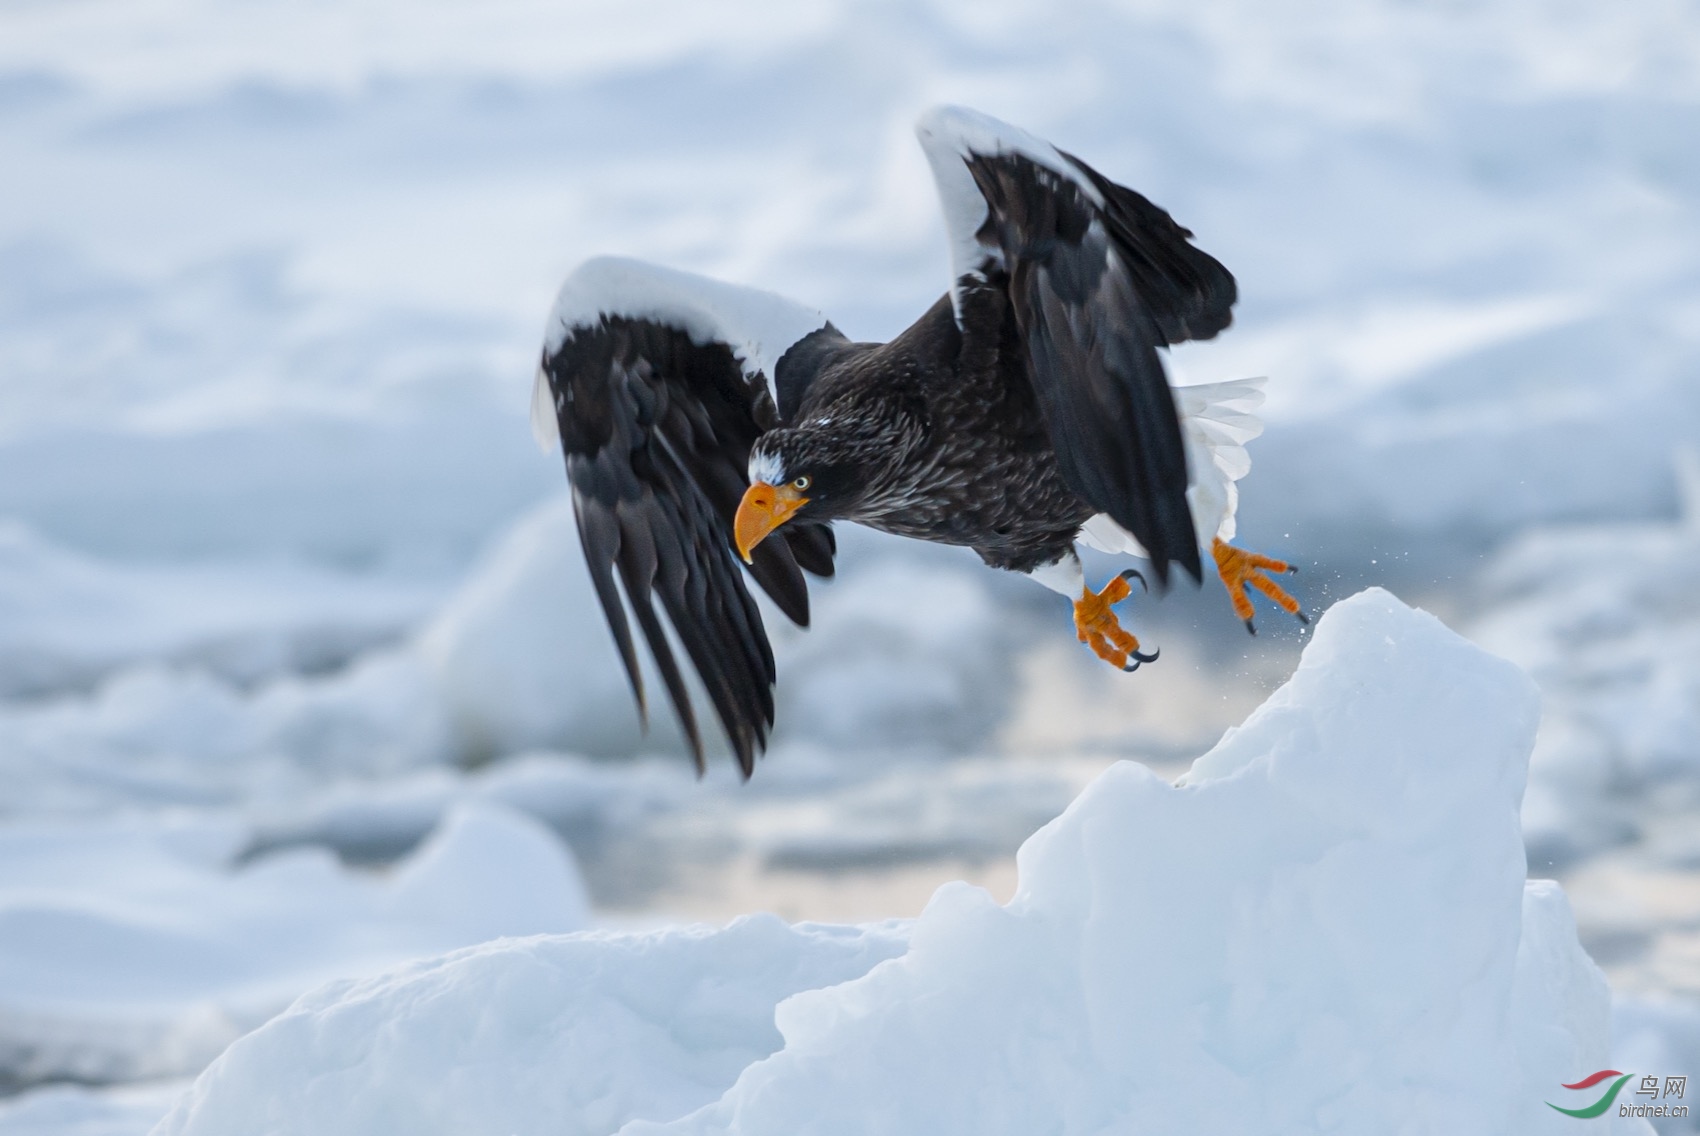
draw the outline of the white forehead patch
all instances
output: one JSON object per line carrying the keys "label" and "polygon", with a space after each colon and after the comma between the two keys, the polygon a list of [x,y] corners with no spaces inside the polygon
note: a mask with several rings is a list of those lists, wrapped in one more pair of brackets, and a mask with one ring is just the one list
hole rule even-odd
{"label": "white forehead patch", "polygon": [[786,479],[783,467],[777,455],[764,452],[752,452],[748,469],[750,483],[761,481],[771,485],[778,485]]}

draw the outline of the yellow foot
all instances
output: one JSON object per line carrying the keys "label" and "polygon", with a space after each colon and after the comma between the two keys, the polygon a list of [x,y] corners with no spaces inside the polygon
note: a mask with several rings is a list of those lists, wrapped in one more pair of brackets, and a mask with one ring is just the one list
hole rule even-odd
{"label": "yellow foot", "polygon": [[1088,644],[1098,657],[1127,672],[1136,671],[1141,664],[1155,661],[1160,653],[1140,654],[1138,639],[1122,628],[1111,607],[1131,595],[1130,579],[1136,579],[1145,587],[1144,577],[1136,570],[1128,569],[1113,578],[1099,594],[1086,590],[1073,606],[1078,640]]}
{"label": "yellow foot", "polygon": [[1296,567],[1279,560],[1232,547],[1220,539],[1213,542],[1213,553],[1220,577],[1230,596],[1235,612],[1244,622],[1248,631],[1255,635],[1256,631],[1253,621],[1254,609],[1247,588],[1254,588],[1304,624],[1310,622],[1294,598],[1265,575],[1265,570],[1280,573],[1297,571]]}

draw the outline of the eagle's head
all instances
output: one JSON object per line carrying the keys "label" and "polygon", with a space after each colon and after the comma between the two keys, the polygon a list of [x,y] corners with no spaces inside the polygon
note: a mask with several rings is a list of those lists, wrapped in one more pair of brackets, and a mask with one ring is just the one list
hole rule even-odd
{"label": "eagle's head", "polygon": [[735,515],[734,534],[740,555],[749,563],[753,549],[771,532],[793,517],[818,522],[854,518],[870,510],[910,451],[916,432],[907,415],[865,414],[822,414],[791,427],[774,429],[760,436],[752,447],[748,468],[750,484]]}

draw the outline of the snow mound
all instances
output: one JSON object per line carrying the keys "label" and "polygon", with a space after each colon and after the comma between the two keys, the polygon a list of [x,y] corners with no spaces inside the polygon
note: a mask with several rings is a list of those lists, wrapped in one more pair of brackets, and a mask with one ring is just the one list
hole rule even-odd
{"label": "snow mound", "polygon": [[1007,907],[962,883],[941,888],[912,929],[906,954],[890,929],[791,929],[757,918],[718,933],[606,934],[494,944],[377,979],[328,987],[230,1048],[157,1131],[167,1134],[543,1131],[652,1133],[1005,1132],[1441,1131],[1498,1135],[1569,1130],[1543,1100],[1606,1063],[1611,1008],[1604,979],[1578,946],[1567,903],[1555,884],[1526,881],[1517,814],[1539,700],[1527,677],[1377,590],[1330,610],[1292,680],[1173,786],[1132,763],[1114,766],[1020,851],[1021,887]]}
{"label": "snow mound", "polygon": [[494,942],[368,980],[333,984],[305,998],[212,1066],[155,1131],[161,1133],[549,1132],[561,1136],[612,1132],[631,1117],[674,1117],[719,1097],[745,1067],[775,1051],[782,1042],[772,1016],[775,1005],[795,992],[853,978],[903,951],[902,927],[788,926],[774,916],[749,916],[720,931],[701,926],[636,935],[603,933]]}
{"label": "snow mound", "polygon": [[420,647],[464,752],[487,757],[541,745],[568,743],[574,748],[593,753],[632,752],[641,740],[627,685],[583,560],[569,499],[561,495],[530,512],[509,530],[423,633]]}
{"label": "snow mound", "polygon": [[1382,592],[1367,592],[1331,610],[1293,679],[1172,787],[1137,765],[1117,765],[1021,849],[1021,889],[1006,908],[967,886],[944,887],[917,923],[908,955],[859,982],[794,998],[778,1011],[786,1049],[748,1071],[723,1099],[671,1128],[680,1132],[850,1131],[1083,1132],[1363,1131],[1370,1118],[1395,1117],[1405,1130],[1520,1134],[1567,1122],[1542,1104],[1542,1095],[1603,1065],[1610,1034],[1606,983],[1579,949],[1563,897],[1552,884],[1526,884],[1516,814],[1538,701],[1527,678]]}
{"label": "snow mound", "polygon": [[0,832],[0,1026],[0,1085],[63,1079],[96,1082],[193,1074],[242,1033],[269,1019],[300,993],[336,977],[379,972],[403,962],[504,935],[577,930],[589,922],[588,901],[571,855],[539,822],[493,803],[457,805],[420,848],[386,877],[346,869],[322,848],[298,848],[234,867],[243,832],[238,824],[207,821],[13,825]]}

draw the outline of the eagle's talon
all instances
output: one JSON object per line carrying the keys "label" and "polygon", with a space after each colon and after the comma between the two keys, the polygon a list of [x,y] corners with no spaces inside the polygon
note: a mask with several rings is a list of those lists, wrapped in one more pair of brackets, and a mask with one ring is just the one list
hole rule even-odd
{"label": "eagle's talon", "polygon": [[1096,594],[1087,589],[1073,605],[1078,640],[1088,645],[1097,656],[1119,669],[1130,672],[1143,663],[1154,661],[1157,654],[1145,655],[1140,652],[1138,639],[1122,628],[1112,609],[1113,605],[1129,597],[1133,592],[1127,580],[1137,577],[1142,587],[1148,587],[1142,574],[1132,568],[1115,576]]}
{"label": "eagle's talon", "polygon": [[1293,597],[1268,577],[1267,572],[1284,573],[1296,572],[1296,567],[1280,560],[1235,548],[1220,539],[1215,539],[1212,549],[1219,576],[1228,592],[1236,614],[1245,624],[1249,633],[1257,634],[1252,621],[1254,610],[1249,593],[1252,588],[1267,597],[1283,610],[1299,619],[1301,623],[1308,624],[1309,620]]}
{"label": "eagle's talon", "polygon": [[1149,594],[1149,586],[1147,580],[1139,570],[1132,568],[1128,568],[1118,574],[1118,578],[1122,580],[1135,579],[1139,581],[1142,590]]}
{"label": "eagle's talon", "polygon": [[1126,673],[1132,673],[1138,670],[1140,665],[1155,662],[1160,654],[1160,648],[1147,655],[1135,650],[1129,652],[1129,657],[1134,661],[1120,668]]}

